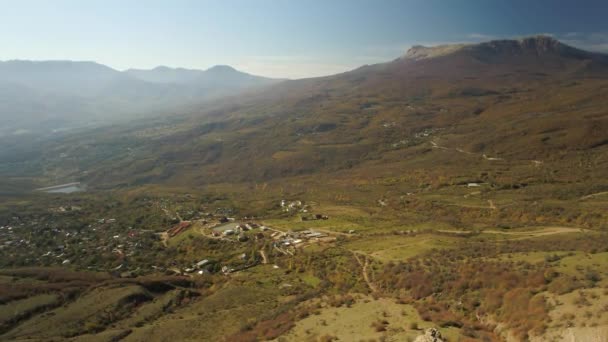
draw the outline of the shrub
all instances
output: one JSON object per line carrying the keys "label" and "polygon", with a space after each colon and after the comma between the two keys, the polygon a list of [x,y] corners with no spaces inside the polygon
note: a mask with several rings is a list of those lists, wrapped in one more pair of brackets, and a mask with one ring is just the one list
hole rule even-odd
{"label": "shrub", "polygon": [[588,270],[585,275],[585,277],[586,279],[594,284],[600,281],[601,279],[601,277],[597,271],[593,270]]}
{"label": "shrub", "polygon": [[386,331],[386,327],[388,324],[389,323],[385,320],[383,321],[376,321],[371,324],[371,327],[375,329],[376,332],[381,332]]}

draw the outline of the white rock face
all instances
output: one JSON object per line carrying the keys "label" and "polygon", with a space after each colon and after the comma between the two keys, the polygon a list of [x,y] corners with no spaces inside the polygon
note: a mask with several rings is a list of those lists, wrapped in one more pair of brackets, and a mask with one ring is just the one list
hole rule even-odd
{"label": "white rock face", "polygon": [[427,47],[419,45],[414,46],[409,49],[403,58],[413,60],[419,60],[433,58],[447,55],[457,51],[461,49],[467,45],[461,44],[455,44],[453,45],[442,45],[431,47]]}
{"label": "white rock face", "polygon": [[423,335],[419,335],[415,340],[414,342],[444,342],[444,341],[441,334],[439,330],[435,328],[428,328]]}

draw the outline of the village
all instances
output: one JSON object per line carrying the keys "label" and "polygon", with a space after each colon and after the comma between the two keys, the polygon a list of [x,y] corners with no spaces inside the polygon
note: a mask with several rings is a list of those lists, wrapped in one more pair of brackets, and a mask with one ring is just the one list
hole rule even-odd
{"label": "village", "polygon": [[[205,218],[191,221],[182,221],[176,224],[161,234],[163,241],[167,241],[193,229],[199,232],[203,237],[236,243],[263,242],[279,255],[293,256],[301,249],[314,244],[328,244],[334,242],[337,238],[330,232],[321,232],[310,229],[297,231],[283,231],[255,221],[253,218],[244,218],[240,220],[222,215],[204,214]],[[232,273],[261,264],[267,264],[268,260],[265,250],[259,249],[260,256],[255,262],[245,263],[240,262],[236,265],[226,264],[220,266],[219,262],[206,258],[178,268],[172,268],[175,272],[183,275],[188,274],[204,274],[219,271],[225,274]],[[299,201],[287,202],[283,200],[280,205],[286,213],[301,213],[300,219],[304,221],[321,220],[329,220],[328,216],[320,214],[307,214],[311,207]],[[239,259],[244,260],[248,257],[244,253]]]}
{"label": "village", "polygon": [[[275,228],[265,224],[261,220],[251,217],[236,218],[226,216],[234,213],[231,208],[218,208],[213,212],[194,211],[190,210],[180,212],[172,210],[169,202],[161,200],[159,207],[168,221],[173,223],[163,230],[137,228],[124,224],[119,217],[94,217],[87,223],[73,222],[71,215],[81,211],[82,207],[66,205],[48,208],[48,214],[42,214],[35,217],[14,217],[0,227],[0,249],[5,257],[1,262],[7,266],[20,266],[37,265],[73,267],[95,271],[106,271],[118,277],[131,277],[151,273],[162,273],[195,276],[211,273],[229,274],[262,264],[267,264],[281,256],[294,256],[299,250],[315,244],[332,244],[336,239],[336,235],[329,231],[319,231],[312,229],[295,231]],[[173,260],[165,260],[161,257],[163,250],[169,248],[173,240],[179,240],[182,234],[191,235],[201,238],[246,247],[258,248],[255,257],[243,253],[236,258],[217,258],[207,257],[186,262]],[[298,217],[302,221],[329,220],[327,215],[310,213],[312,207],[298,200],[292,201],[281,200],[280,205],[281,211],[290,217]]]}
{"label": "village", "polygon": [[[30,220],[13,216],[10,224],[0,227],[0,249],[4,256],[3,263],[13,262],[15,266],[26,266],[31,264],[51,266],[56,265],[85,267],[90,270],[101,271],[117,271],[128,268],[127,261],[147,252],[158,239],[154,231],[120,226],[115,218],[99,218],[84,227],[76,227],[45,217]],[[56,212],[65,212],[60,207]]]}

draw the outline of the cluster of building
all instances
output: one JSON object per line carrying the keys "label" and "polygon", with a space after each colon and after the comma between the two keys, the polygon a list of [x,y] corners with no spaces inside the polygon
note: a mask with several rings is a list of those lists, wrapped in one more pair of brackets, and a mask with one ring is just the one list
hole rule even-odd
{"label": "cluster of building", "polygon": [[281,200],[280,205],[280,206],[284,212],[302,212],[306,213],[309,209],[308,205],[303,204],[303,202],[299,200],[291,201]]}
{"label": "cluster of building", "polygon": [[214,236],[219,236],[220,234],[226,236],[233,235],[237,235],[242,233],[248,231],[259,228],[263,231],[266,231],[268,228],[265,226],[261,226],[255,223],[250,222],[248,223],[243,223],[235,224],[235,225],[234,229],[227,229],[222,232],[214,231]]}
{"label": "cluster of building", "polygon": [[392,147],[395,148],[403,146],[414,145],[422,139],[427,138],[431,136],[439,131],[439,129],[429,128],[428,128],[414,134],[413,137],[409,137],[409,139],[403,139],[391,144]]}
{"label": "cluster of building", "polygon": [[52,208],[48,209],[52,212],[59,213],[63,213],[75,211],[80,211],[82,208],[80,206],[76,206],[72,205],[73,206],[61,206],[54,208]]}
{"label": "cluster of building", "polygon": [[327,234],[310,230],[303,230],[305,231],[293,232],[282,232],[276,231],[269,236],[274,240],[273,247],[280,249],[284,253],[288,253],[288,250],[284,250],[283,248],[298,248],[302,247],[306,244],[312,242],[318,242],[324,238],[328,238]]}
{"label": "cluster of building", "polygon": [[60,265],[79,264],[96,261],[89,267],[103,269],[107,265],[134,255],[139,251],[143,252],[157,239],[153,231],[120,227],[114,218],[100,218],[85,226],[74,226],[67,222],[52,216],[24,219],[15,218],[11,224],[0,227],[0,249],[5,256],[2,261],[5,265]]}
{"label": "cluster of building", "polygon": [[438,131],[438,129],[428,128],[414,134],[414,138],[424,138],[428,137],[432,135]]}
{"label": "cluster of building", "polygon": [[200,275],[205,274],[214,273],[216,268],[218,267],[217,262],[207,259],[203,259],[199,261],[184,269],[184,273],[197,273]]}
{"label": "cluster of building", "polygon": [[24,239],[20,238],[18,234],[15,234],[16,230],[19,227],[14,227],[10,225],[0,226],[0,251],[11,246],[16,246],[25,245],[29,244],[29,241]]}

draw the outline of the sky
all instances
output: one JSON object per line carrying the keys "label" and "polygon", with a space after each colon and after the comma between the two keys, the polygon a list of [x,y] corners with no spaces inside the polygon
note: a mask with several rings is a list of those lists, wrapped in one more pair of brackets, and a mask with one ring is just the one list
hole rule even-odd
{"label": "sky", "polygon": [[95,61],[120,70],[131,68],[152,68],[159,65],[203,69],[220,64],[230,65],[240,70],[259,75],[284,78],[300,78],[326,75],[347,71],[362,65],[388,61],[403,55],[411,45],[433,45],[513,38],[538,34],[548,34],[566,43],[590,50],[608,53],[608,1],[516,0],[353,0],[139,0],[52,0],[0,0],[0,60],[22,59],[39,60],[82,60]]}

